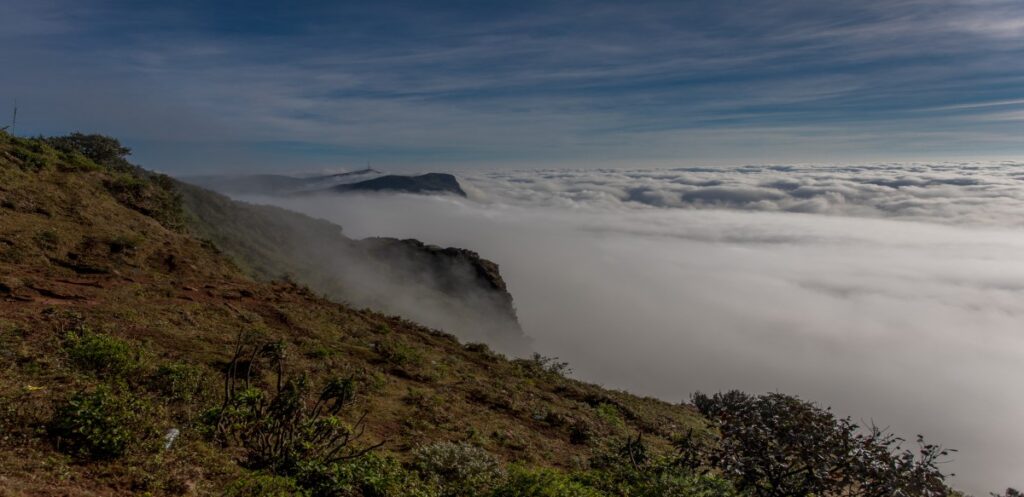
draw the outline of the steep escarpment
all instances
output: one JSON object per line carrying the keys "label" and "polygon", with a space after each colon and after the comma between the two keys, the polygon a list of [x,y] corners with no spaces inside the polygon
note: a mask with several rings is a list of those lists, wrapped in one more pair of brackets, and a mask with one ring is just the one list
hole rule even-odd
{"label": "steep escarpment", "polygon": [[262,280],[272,280],[287,277],[333,299],[397,315],[451,332],[465,340],[486,342],[507,353],[522,354],[528,350],[528,344],[518,322],[512,298],[499,272],[498,265],[468,250],[429,246],[418,241],[377,238],[358,240],[347,238],[339,226],[280,208],[242,203],[192,185],[181,183],[176,188],[181,193],[190,230],[198,236],[212,241],[252,276]]}

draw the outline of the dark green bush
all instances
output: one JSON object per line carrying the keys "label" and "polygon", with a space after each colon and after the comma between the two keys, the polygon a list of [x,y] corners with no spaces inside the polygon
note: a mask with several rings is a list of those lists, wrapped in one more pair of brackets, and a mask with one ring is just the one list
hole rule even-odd
{"label": "dark green bush", "polygon": [[201,367],[187,363],[179,362],[160,366],[154,374],[151,382],[155,390],[161,393],[170,400],[180,402],[190,402],[201,397],[206,388],[209,378]]}
{"label": "dark green bush", "polygon": [[122,236],[117,236],[107,241],[110,254],[130,254],[135,251],[142,240],[141,237],[121,235]]}
{"label": "dark green bush", "polygon": [[522,375],[528,377],[539,378],[566,377],[572,373],[572,370],[567,362],[560,361],[557,357],[548,357],[535,353],[528,359],[518,359],[511,361],[519,370]]}
{"label": "dark green bush", "polygon": [[484,449],[465,443],[439,442],[422,448],[416,451],[412,467],[425,479],[435,482],[440,488],[442,497],[456,497],[485,494],[497,486],[504,478],[504,472],[497,459]]}
{"label": "dark green bush", "polygon": [[421,365],[424,360],[420,351],[396,340],[383,340],[375,343],[375,349],[382,362],[393,366],[402,368],[415,367]]}
{"label": "dark green bush", "polygon": [[304,487],[309,489],[314,497],[335,497],[339,496],[366,497],[438,497],[438,487],[423,480],[417,473],[405,469],[398,461],[391,457],[368,454],[367,456],[340,463],[326,466],[313,463],[305,463],[300,466],[297,479]]}
{"label": "dark green bush", "polygon": [[[607,494],[574,480],[566,474],[553,470],[544,469],[538,470],[532,470],[520,467],[514,467],[510,470],[508,479],[496,488],[491,495],[495,497],[603,497]],[[677,494],[664,494],[668,496]]]}
{"label": "dark green bush", "polygon": [[224,497],[309,497],[309,492],[302,488],[291,478],[261,473],[253,473],[243,477],[229,485],[223,493]]}
{"label": "dark green bush", "polygon": [[102,377],[118,377],[126,375],[138,367],[139,351],[126,341],[108,335],[95,333],[85,329],[77,331],[69,333],[65,341],[65,346],[69,357],[73,364],[81,368],[93,372]]}
{"label": "dark green bush", "polygon": [[841,495],[859,497],[889,497],[895,495],[922,497],[946,497],[949,492],[938,464],[949,452],[936,445],[924,443],[919,436],[917,453],[902,448],[903,440],[872,427],[866,431],[846,418],[836,418],[831,412],[792,396],[775,393],[758,396],[733,391],[709,396],[697,393],[692,400],[698,410],[711,421],[720,438],[712,444],[689,436],[678,443],[681,464],[713,468],[730,477],[740,491],[758,497]]}
{"label": "dark green bush", "polygon": [[133,433],[142,406],[133,398],[125,393],[117,393],[105,386],[101,386],[92,391],[80,391],[69,397],[56,411],[48,427],[48,432],[55,440],[59,448],[66,452],[90,459],[111,459],[121,456],[135,440]]}
{"label": "dark green bush", "polygon": [[45,138],[46,142],[58,151],[69,153],[78,153],[97,164],[110,167],[115,166],[123,166],[127,163],[126,158],[132,152],[129,148],[122,145],[117,139],[107,136],[96,134],[84,134],[77,132],[68,135]]}

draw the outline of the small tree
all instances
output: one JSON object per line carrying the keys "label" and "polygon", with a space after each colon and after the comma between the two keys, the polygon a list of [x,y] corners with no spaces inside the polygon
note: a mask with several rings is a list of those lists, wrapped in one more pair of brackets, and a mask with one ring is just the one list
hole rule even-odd
{"label": "small tree", "polygon": [[76,132],[65,136],[45,138],[46,142],[58,150],[70,153],[76,152],[81,154],[99,165],[112,166],[118,166],[126,164],[126,158],[131,154],[131,150],[123,145],[116,139],[108,136],[96,134],[85,134]]}
{"label": "small tree", "polygon": [[886,497],[897,496],[946,497],[948,490],[937,464],[950,452],[937,445],[926,444],[920,436],[918,453],[901,448],[903,440],[874,427],[866,431],[846,418],[837,418],[829,411],[794,397],[776,393],[758,396],[733,391],[712,396],[697,393],[692,400],[698,410],[709,419],[719,434],[718,440],[709,443],[689,435],[678,443],[680,463],[716,469],[735,482],[737,489],[757,497],[794,497],[832,495],[855,497]]}

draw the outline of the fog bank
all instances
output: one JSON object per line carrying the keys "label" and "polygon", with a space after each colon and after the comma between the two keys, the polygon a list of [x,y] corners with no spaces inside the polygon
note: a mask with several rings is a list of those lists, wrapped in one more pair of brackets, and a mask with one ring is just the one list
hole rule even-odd
{"label": "fog bank", "polygon": [[715,170],[496,173],[467,179],[472,200],[404,195],[273,199],[279,205],[340,223],[349,236],[415,237],[425,242],[469,248],[498,263],[519,310],[520,321],[539,351],[569,361],[579,378],[673,401],[686,400],[691,392],[737,388],[752,392],[782,391],[830,405],[842,414],[890,427],[910,437],[918,433],[959,451],[947,469],[956,472],[955,484],[978,495],[1021,483],[1024,398],[1017,394],[1024,374],[1024,232],[1017,228],[1022,195],[1015,166],[996,164],[975,167],[879,166],[872,170],[764,168],[757,171]]}

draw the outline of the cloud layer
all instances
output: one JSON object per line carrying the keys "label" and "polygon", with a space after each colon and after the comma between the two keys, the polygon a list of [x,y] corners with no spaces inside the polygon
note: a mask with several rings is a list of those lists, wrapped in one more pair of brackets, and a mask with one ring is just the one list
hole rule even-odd
{"label": "cloud layer", "polygon": [[748,166],[736,168],[687,168],[644,170],[575,170],[496,172],[465,176],[467,182],[477,187],[472,193],[479,201],[555,207],[632,210],[650,208],[725,209],[772,212],[786,212],[902,219],[973,225],[1018,226],[1024,222],[1024,163],[998,162],[975,162],[971,163],[866,165],[856,166]]}
{"label": "cloud layer", "polygon": [[980,163],[960,165],[889,165],[854,167],[749,167],[732,170],[568,171],[496,173],[471,177],[475,200],[408,196],[355,196],[276,200],[286,206],[341,223],[350,235],[408,236],[439,244],[468,247],[500,263],[524,325],[539,351],[568,360],[581,378],[677,402],[693,392],[737,388],[754,392],[783,391],[834,406],[840,413],[886,425],[905,435],[920,433],[960,451],[947,468],[961,475],[954,482],[977,495],[1019,483],[1024,435],[1018,428],[1024,399],[1016,393],[1024,373],[1024,334],[1024,233],[1019,229],[1022,200],[1018,165]]}

